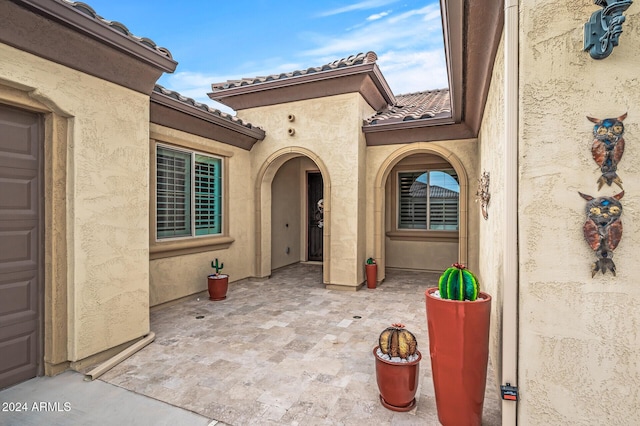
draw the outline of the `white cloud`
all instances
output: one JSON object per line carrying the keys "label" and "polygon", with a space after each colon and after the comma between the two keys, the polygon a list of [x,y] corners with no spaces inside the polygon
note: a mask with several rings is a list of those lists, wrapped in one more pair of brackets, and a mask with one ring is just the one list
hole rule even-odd
{"label": "white cloud", "polygon": [[448,86],[448,82],[442,37],[442,30],[439,5],[435,3],[421,8],[408,11],[401,14],[381,16],[349,29],[345,33],[328,36],[316,34],[310,35],[316,47],[301,53],[318,65],[349,55],[372,50],[376,52],[379,58],[377,62],[390,87],[396,94],[413,92],[430,89],[444,88]]}
{"label": "white cloud", "polygon": [[[273,57],[259,61],[247,61],[225,71],[229,76],[195,72],[178,72],[163,76],[160,81],[163,86],[227,113],[236,114],[233,110],[208,98],[207,93],[211,92],[211,84],[248,77],[262,76],[303,69],[312,66],[319,66],[350,55],[371,50],[378,54],[378,65],[394,93],[399,94],[447,87],[448,83],[442,37],[442,29],[438,3],[396,15],[382,13],[371,16],[359,26],[343,32],[329,35],[323,34],[305,34],[305,38],[311,41],[312,48],[298,53],[298,58]],[[387,3],[391,1],[364,1],[349,7]]]}
{"label": "white cloud", "polygon": [[379,56],[378,64],[381,69],[383,74],[394,94],[403,94],[432,89],[439,89],[448,87],[448,81],[446,67],[444,57],[444,53],[442,49],[435,49],[435,50],[415,52],[401,51],[389,51]]}
{"label": "white cloud", "polygon": [[198,102],[219,110],[229,114],[235,115],[235,111],[230,108],[211,99],[206,94],[211,92],[211,84],[214,83],[224,82],[230,78],[225,77],[194,72],[178,72],[173,74],[166,74],[160,79],[159,84],[170,90],[175,91],[186,97],[191,98]]}
{"label": "white cloud", "polygon": [[357,3],[323,12],[318,15],[321,17],[326,17],[349,12],[357,10],[365,10],[374,8],[381,7],[397,2],[397,0],[366,0]]}
{"label": "white cloud", "polygon": [[391,12],[391,10],[383,12],[376,14],[371,15],[365,19],[368,21],[372,21],[377,20],[389,15]]}

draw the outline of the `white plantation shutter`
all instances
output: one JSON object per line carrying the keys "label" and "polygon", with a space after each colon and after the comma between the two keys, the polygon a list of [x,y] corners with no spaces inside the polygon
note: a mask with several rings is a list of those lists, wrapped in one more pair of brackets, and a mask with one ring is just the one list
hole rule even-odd
{"label": "white plantation shutter", "polygon": [[399,219],[398,228],[407,229],[426,229],[427,217],[427,183],[424,184],[424,190],[417,188],[422,183],[415,180],[425,172],[410,172],[408,173],[399,173],[398,177],[399,189]]}
{"label": "white plantation shutter", "polygon": [[157,234],[158,238],[185,236],[191,235],[191,216],[190,212],[191,200],[190,192],[191,184],[191,158],[190,154],[161,147],[157,147],[157,192],[156,196],[157,218]]}
{"label": "white plantation shutter", "polygon": [[458,230],[459,205],[459,186],[457,182],[457,176],[453,170],[437,170],[427,171],[423,170],[412,172],[398,172],[398,229]]}

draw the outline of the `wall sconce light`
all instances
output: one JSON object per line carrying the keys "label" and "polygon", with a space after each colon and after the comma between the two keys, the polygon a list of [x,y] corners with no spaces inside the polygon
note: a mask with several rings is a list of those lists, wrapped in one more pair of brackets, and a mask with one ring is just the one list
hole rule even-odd
{"label": "wall sconce light", "polygon": [[633,0],[594,0],[594,4],[604,8],[593,13],[588,21],[584,26],[584,50],[589,52],[590,56],[594,59],[604,59],[610,55],[614,47],[618,45],[620,35],[623,31],[622,26],[626,18],[623,14],[633,2]]}

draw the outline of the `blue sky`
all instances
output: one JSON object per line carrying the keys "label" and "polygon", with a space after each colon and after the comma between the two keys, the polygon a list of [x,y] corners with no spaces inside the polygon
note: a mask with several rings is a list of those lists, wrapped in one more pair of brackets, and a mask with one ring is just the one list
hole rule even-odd
{"label": "blue sky", "polygon": [[209,99],[206,94],[211,91],[211,84],[236,79],[282,73],[321,65],[361,52],[374,51],[378,56],[378,65],[394,93],[399,94],[447,87],[439,2],[435,0],[422,1],[400,0],[309,1],[225,0],[84,0],[103,18],[123,23],[134,35],[151,39],[157,44],[170,50],[174,58],[179,63],[175,73],[161,76],[159,84],[222,110],[231,111]]}

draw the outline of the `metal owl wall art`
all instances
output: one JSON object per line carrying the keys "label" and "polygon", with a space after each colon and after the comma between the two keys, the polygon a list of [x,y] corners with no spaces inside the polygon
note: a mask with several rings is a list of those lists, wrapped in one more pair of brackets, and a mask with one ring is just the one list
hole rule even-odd
{"label": "metal owl wall art", "polygon": [[623,120],[627,117],[627,112],[619,117],[615,118],[598,119],[591,117],[586,117],[595,124],[593,132],[595,138],[593,142],[591,150],[594,161],[599,165],[602,175],[597,181],[600,190],[605,182],[610,186],[615,182],[622,190],[622,181],[617,174],[617,166],[623,155],[625,146],[625,141],[623,137],[624,129]]}
{"label": "metal owl wall art", "polygon": [[587,200],[586,209],[587,219],[583,227],[584,236],[589,245],[596,255],[597,259],[592,265],[592,278],[599,270],[604,274],[610,270],[615,277],[616,269],[613,259],[613,251],[618,245],[622,237],[622,233],[623,229],[621,219],[622,209],[622,205],[619,200],[624,196],[624,191],[611,197],[600,197],[596,198],[579,192],[581,197]]}

